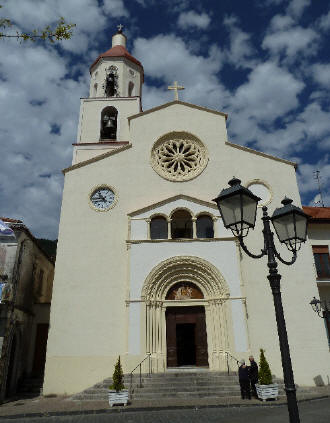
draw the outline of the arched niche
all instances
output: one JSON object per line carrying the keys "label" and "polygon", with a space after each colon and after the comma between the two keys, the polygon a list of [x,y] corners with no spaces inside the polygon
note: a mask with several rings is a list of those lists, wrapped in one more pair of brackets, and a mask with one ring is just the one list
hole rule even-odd
{"label": "arched niche", "polygon": [[114,140],[117,139],[117,122],[118,112],[116,108],[112,106],[107,106],[109,107],[104,108],[101,113],[101,128],[100,139],[103,140],[110,139]]}
{"label": "arched niche", "polygon": [[192,217],[188,210],[182,209],[178,209],[172,214],[171,219],[171,239],[186,238],[193,238],[193,230]]}
{"label": "arched niche", "polygon": [[196,222],[196,230],[197,238],[214,238],[214,228],[213,221],[212,217],[206,214],[202,214],[197,217]]}
{"label": "arched niche", "polygon": [[198,299],[202,299],[205,297],[204,296],[202,292],[198,286],[190,282],[180,282],[175,284],[168,290],[168,291],[165,298],[167,300],[183,300]]}
{"label": "arched niche", "polygon": [[131,80],[128,84],[128,96],[130,97],[135,95],[134,88],[134,84]]}
{"label": "arched niche", "polygon": [[155,216],[151,218],[150,225],[150,238],[153,239],[167,239],[168,237],[168,226],[167,219],[163,216]]}

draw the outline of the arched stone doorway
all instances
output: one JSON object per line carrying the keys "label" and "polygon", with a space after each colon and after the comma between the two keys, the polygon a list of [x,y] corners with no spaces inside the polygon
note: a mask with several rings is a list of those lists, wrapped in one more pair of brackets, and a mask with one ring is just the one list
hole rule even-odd
{"label": "arched stone doorway", "polygon": [[[208,366],[213,370],[225,370],[225,352],[229,349],[227,300],[229,296],[228,286],[218,269],[210,263],[198,257],[190,256],[176,256],[162,262],[152,270],[145,281],[142,292],[142,298],[146,303],[145,316],[145,338],[146,352],[152,354],[154,371],[162,371],[166,368],[185,365]],[[187,354],[187,349],[183,352],[185,342],[189,344],[193,351],[191,355]]]}

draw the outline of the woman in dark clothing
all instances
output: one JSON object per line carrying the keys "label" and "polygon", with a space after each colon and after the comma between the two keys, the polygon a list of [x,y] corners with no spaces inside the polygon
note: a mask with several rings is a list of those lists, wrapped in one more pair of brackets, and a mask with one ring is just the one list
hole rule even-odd
{"label": "woman in dark clothing", "polygon": [[240,363],[239,372],[239,380],[241,391],[241,398],[244,399],[246,398],[251,399],[250,388],[250,383],[248,367],[245,365],[245,361],[241,359]]}

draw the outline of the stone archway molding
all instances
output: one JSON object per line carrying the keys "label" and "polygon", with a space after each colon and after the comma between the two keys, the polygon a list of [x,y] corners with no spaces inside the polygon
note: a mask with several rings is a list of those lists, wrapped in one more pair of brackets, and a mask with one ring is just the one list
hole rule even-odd
{"label": "stone archway molding", "polygon": [[175,284],[179,282],[191,282],[197,285],[203,293],[205,300],[224,298],[228,298],[230,294],[228,286],[223,276],[217,268],[209,262],[196,256],[174,256],[163,261],[153,268],[147,277],[143,286],[141,296],[146,301],[164,301],[168,290]]}

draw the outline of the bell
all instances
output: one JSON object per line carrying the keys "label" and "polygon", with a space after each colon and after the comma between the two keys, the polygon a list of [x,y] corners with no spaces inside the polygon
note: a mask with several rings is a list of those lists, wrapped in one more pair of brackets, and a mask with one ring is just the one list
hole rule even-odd
{"label": "bell", "polygon": [[110,117],[105,126],[107,128],[115,128],[115,119],[114,117]]}

